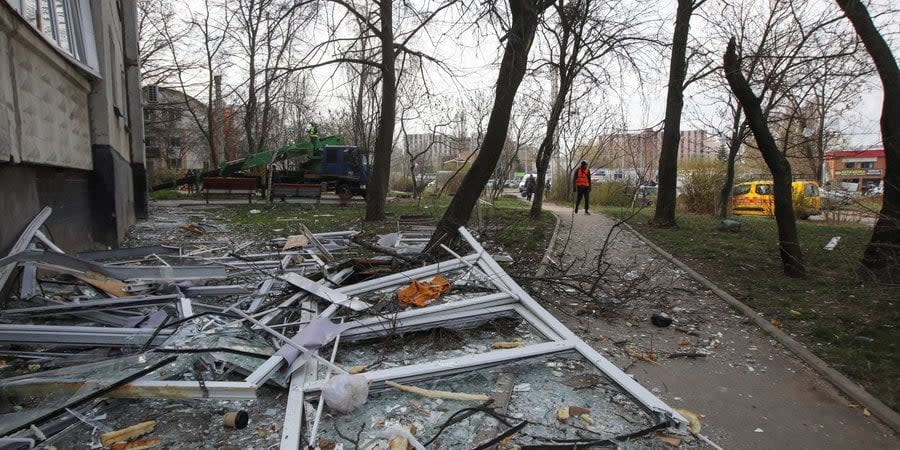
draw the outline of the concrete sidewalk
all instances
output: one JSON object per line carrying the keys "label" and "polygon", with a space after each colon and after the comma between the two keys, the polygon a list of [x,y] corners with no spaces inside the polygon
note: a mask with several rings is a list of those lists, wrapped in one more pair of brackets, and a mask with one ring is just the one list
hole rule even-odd
{"label": "concrete sidewalk", "polygon": [[[622,273],[650,273],[651,294],[639,297],[621,305],[614,319],[590,313],[590,306],[562,298],[546,306],[578,334],[673,407],[687,409],[701,415],[703,433],[724,448],[751,449],[787,448],[794,449],[900,449],[900,441],[891,430],[873,417],[867,417],[829,383],[753,323],[626,230],[615,229],[607,255],[613,269]],[[565,264],[575,264],[571,270],[594,270],[596,257],[614,221],[600,214],[573,216],[570,208],[545,204],[546,209],[556,214],[561,222],[552,258]],[[707,357],[670,359],[660,356],[654,364],[629,356],[635,349],[663,354],[693,350],[709,353]],[[676,317],[675,325],[659,329],[649,322],[653,312],[666,312]],[[684,332],[693,327],[697,335]]]}

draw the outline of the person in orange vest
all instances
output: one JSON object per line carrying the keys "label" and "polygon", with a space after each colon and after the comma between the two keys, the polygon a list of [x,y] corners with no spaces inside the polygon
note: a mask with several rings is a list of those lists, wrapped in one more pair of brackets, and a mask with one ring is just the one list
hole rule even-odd
{"label": "person in orange vest", "polygon": [[573,190],[576,194],[575,209],[574,211],[576,215],[579,209],[579,205],[583,197],[584,199],[584,207],[585,215],[590,215],[589,210],[589,194],[591,187],[590,171],[589,170],[587,161],[582,160],[580,166],[576,169],[573,181]]}

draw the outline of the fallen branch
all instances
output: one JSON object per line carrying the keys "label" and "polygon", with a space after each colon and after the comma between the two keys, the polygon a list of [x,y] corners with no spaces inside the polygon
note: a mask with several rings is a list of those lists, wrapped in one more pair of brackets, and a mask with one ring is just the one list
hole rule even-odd
{"label": "fallen branch", "polygon": [[374,252],[384,254],[404,261],[410,264],[417,264],[418,262],[413,258],[403,255],[396,251],[391,249],[373,244],[365,241],[359,235],[355,235],[349,238],[354,243]]}

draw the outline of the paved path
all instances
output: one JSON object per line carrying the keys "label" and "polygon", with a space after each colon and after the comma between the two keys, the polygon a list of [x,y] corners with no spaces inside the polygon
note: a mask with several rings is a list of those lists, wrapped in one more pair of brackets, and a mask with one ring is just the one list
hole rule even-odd
{"label": "paved path", "polygon": [[[592,313],[592,306],[566,299],[554,301],[546,306],[583,338],[673,407],[691,410],[701,415],[704,434],[725,449],[900,449],[900,439],[873,417],[866,417],[832,386],[749,320],[736,312],[629,232],[616,228],[607,258],[612,264],[611,276],[621,275],[625,279],[646,274],[650,276],[647,289],[631,301],[617,306],[615,315]],[[561,222],[553,259],[574,265],[571,270],[593,270],[603,241],[614,222],[599,214],[573,216],[570,208],[549,205],[545,208],[559,215]],[[676,318],[675,326],[658,328],[650,323],[650,314],[664,310]],[[690,350],[709,352],[706,358],[666,358],[661,355]],[[657,365],[628,356],[630,351],[651,352],[658,356]],[[696,329],[696,336],[679,330]],[[566,249],[564,256],[557,253],[564,245]]]}

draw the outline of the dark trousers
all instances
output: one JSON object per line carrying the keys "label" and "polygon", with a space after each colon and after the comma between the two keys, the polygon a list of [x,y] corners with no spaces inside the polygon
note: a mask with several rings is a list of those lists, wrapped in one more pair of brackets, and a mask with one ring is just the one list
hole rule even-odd
{"label": "dark trousers", "polygon": [[582,197],[584,200],[584,210],[589,212],[589,193],[590,191],[588,187],[584,187],[578,186],[577,191],[575,205],[575,212],[578,212],[579,207]]}

